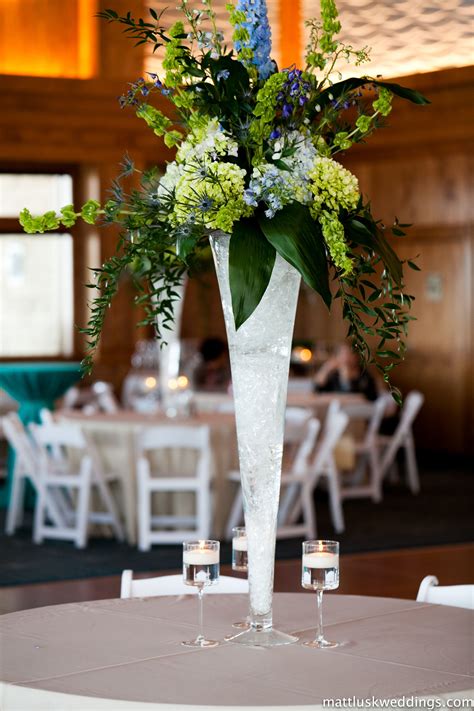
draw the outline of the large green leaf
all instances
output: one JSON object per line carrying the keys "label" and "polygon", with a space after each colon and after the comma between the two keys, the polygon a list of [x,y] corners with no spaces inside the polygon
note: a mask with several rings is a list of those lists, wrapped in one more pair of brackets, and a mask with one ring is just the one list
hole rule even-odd
{"label": "large green leaf", "polygon": [[321,232],[320,226],[312,219],[308,208],[298,203],[292,203],[276,213],[272,219],[261,216],[260,225],[267,239],[275,248],[281,256],[298,270],[307,284],[319,293],[329,308],[331,301],[331,295],[328,276],[328,266],[325,245]]}
{"label": "large green leaf", "polygon": [[372,250],[381,257],[392,277],[399,286],[403,278],[403,268],[400,260],[388,242],[374,223],[370,224],[363,217],[349,219],[344,225],[346,233],[351,240],[357,244],[364,246]]}
{"label": "large green leaf", "polygon": [[376,80],[366,77],[359,78],[353,77],[334,84],[323,91],[316,101],[320,104],[328,103],[331,99],[337,99],[348,92],[368,84],[372,84],[383,87],[391,91],[395,95],[419,105],[426,105],[432,103],[418,91],[393,83]]}
{"label": "large green leaf", "polygon": [[237,329],[249,318],[258,305],[268,285],[272,272],[276,256],[275,250],[265,237],[257,221],[249,219],[242,219],[234,225],[230,241],[229,258],[229,277],[235,325]]}

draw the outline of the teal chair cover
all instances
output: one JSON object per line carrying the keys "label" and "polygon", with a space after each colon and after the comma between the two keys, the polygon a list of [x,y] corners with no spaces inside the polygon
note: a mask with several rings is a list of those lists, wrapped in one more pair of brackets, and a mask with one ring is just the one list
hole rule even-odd
{"label": "teal chair cover", "polygon": [[[52,409],[55,401],[65,393],[80,377],[80,363],[76,362],[12,362],[0,364],[0,386],[14,399],[19,403],[19,417],[26,426],[32,422],[39,422],[39,414],[42,408]],[[0,507],[8,507],[14,464],[14,453],[10,448],[9,453],[7,479],[6,485],[0,495]],[[28,497],[30,504],[32,501],[32,493],[31,489]]]}

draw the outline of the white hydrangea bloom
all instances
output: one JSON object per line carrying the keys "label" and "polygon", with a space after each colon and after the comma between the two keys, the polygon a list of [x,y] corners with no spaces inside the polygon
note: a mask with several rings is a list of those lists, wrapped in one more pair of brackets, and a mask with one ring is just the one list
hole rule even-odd
{"label": "white hydrangea bloom", "polygon": [[190,160],[194,162],[210,158],[215,161],[218,157],[227,156],[237,156],[238,150],[238,146],[237,142],[228,136],[224,131],[216,118],[214,118],[193,130],[181,145],[177,153],[176,159],[178,163],[185,163]]}

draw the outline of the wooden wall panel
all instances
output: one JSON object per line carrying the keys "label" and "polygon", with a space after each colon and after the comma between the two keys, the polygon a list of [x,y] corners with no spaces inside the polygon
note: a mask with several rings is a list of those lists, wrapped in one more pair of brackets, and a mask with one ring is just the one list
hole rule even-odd
{"label": "wooden wall panel", "polygon": [[471,229],[467,226],[454,229],[448,227],[417,230],[399,245],[398,252],[402,258],[409,258],[414,252],[421,254],[417,260],[422,272],[406,271],[407,290],[416,296],[412,312],[418,319],[411,324],[406,360],[394,375],[394,380],[404,392],[416,388],[426,394],[426,404],[420,415],[417,431],[420,444],[459,452],[467,451],[472,445],[472,394],[469,387],[472,365],[472,351],[471,334],[473,313],[470,295],[472,274],[473,245]]}

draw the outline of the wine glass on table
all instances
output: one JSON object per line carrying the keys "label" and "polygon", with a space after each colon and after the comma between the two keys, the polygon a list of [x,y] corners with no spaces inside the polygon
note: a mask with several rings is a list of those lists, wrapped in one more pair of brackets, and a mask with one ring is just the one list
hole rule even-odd
{"label": "wine glass on table", "polygon": [[218,645],[218,641],[206,639],[204,634],[203,611],[203,600],[204,590],[207,586],[217,584],[219,579],[220,569],[220,542],[211,540],[183,542],[183,579],[185,584],[196,587],[198,592],[199,608],[199,629],[197,637],[190,641],[183,641],[182,645],[190,647],[214,647]]}
{"label": "wine glass on table", "polygon": [[339,543],[335,541],[319,540],[303,542],[302,569],[302,588],[316,591],[317,616],[316,639],[304,643],[305,646],[320,648],[329,648],[337,646],[341,643],[325,640],[323,630],[322,611],[323,591],[328,590],[333,590],[339,587]]}

